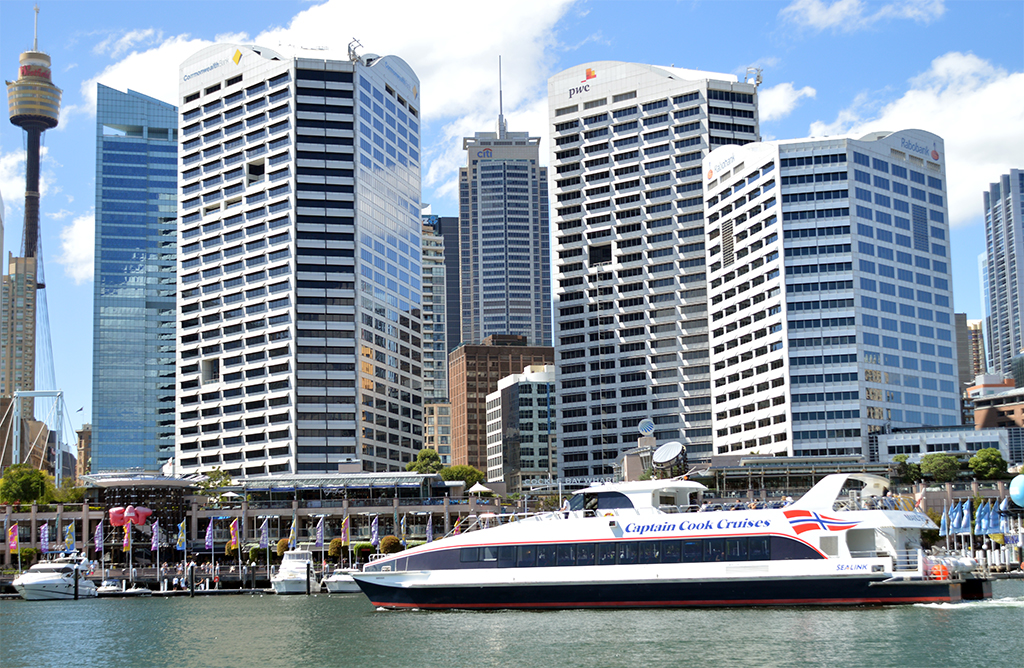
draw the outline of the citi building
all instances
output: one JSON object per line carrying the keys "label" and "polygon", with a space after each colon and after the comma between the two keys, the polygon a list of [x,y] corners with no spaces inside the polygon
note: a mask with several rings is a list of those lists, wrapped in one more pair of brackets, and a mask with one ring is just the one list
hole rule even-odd
{"label": "citi building", "polygon": [[349,61],[290,58],[260,47],[221,44],[202,50],[181,64],[179,76],[179,173],[176,461],[179,475],[220,467],[234,476],[349,470],[390,471],[402,469],[422,445],[419,82],[411,68],[398,57],[361,56],[350,50]]}

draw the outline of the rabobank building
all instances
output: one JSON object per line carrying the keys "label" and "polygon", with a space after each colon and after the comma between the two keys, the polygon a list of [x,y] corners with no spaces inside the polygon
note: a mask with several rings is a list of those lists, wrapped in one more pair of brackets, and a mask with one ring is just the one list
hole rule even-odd
{"label": "rabobank building", "polygon": [[176,460],[179,475],[221,468],[235,476],[348,471],[393,471],[402,469],[422,445],[420,146],[420,90],[416,74],[400,57],[351,54],[345,61],[285,57],[262,47],[224,44],[204,48],[179,66],[179,172]]}
{"label": "rabobank building", "polygon": [[861,456],[878,461],[877,436],[898,427],[959,425],[956,346],[954,333],[945,152],[942,138],[919,129],[894,132],[875,132],[859,139],[823,138],[761,143],[716,149],[702,161],[705,198],[713,425],[715,455]]}

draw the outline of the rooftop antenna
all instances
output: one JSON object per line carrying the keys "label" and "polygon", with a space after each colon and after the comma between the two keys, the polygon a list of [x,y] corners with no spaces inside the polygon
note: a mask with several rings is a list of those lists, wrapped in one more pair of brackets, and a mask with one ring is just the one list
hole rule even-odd
{"label": "rooftop antenna", "polygon": [[359,57],[356,50],[357,48],[361,48],[363,46],[354,36],[348,45],[348,56],[351,62],[355,62],[359,60]]}
{"label": "rooftop antenna", "polygon": [[761,68],[751,66],[746,68],[745,83],[751,83],[751,78],[754,79],[753,83],[756,88],[762,83],[762,68]]}
{"label": "rooftop antenna", "polygon": [[503,115],[503,97],[501,71],[501,57],[499,54],[499,106],[498,129],[499,138],[504,138],[507,131],[507,127]]}
{"label": "rooftop antenna", "polygon": [[34,7],[34,11],[35,15],[34,20],[34,32],[33,51],[38,51],[38,21],[39,7],[37,3]]}

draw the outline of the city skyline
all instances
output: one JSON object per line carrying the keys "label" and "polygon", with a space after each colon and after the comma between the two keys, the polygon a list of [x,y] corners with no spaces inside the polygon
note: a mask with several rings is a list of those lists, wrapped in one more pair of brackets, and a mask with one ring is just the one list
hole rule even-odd
{"label": "city skyline", "polygon": [[[556,3],[525,7],[496,28],[488,45],[462,44],[437,51],[440,33],[458,35],[481,18],[468,8],[443,13],[444,22],[411,14],[407,25],[374,27],[369,9],[347,13],[342,23],[373,52],[399,54],[423,75],[425,89],[434,91],[423,103],[424,200],[441,216],[457,211],[455,186],[460,155],[459,138],[490,124],[497,110],[497,56],[504,52],[505,111],[518,128],[540,135],[547,144],[545,81],[550,74],[579,63],[609,59],[706,68],[741,74],[748,64],[762,67],[761,132],[765,138],[785,139],[858,131],[919,127],[944,137],[948,152],[954,308],[974,319],[981,316],[976,261],[983,242],[981,193],[1022,154],[1021,110],[993,103],[1020,88],[1024,68],[1013,38],[1023,13],[1020,5],[1007,3],[931,3],[915,14],[903,3],[825,3],[802,0],[794,3],[748,3],[731,25],[734,40],[722,50],[720,36],[693,34],[681,50],[677,39],[668,39],[679,25],[720,18],[723,10],[712,3],[665,10],[664,5],[605,3]],[[89,365],[91,342],[63,323],[91,318],[92,212],[93,175],[95,82],[173,102],[177,65],[190,54],[232,31],[232,35],[297,51],[293,45],[328,48],[328,52],[304,51],[317,57],[342,57],[349,38],[328,38],[324,17],[340,16],[344,9],[336,2],[298,8],[282,4],[260,4],[259,11],[240,16],[227,3],[211,3],[199,29],[184,5],[125,4],[52,2],[41,6],[39,48],[53,56],[55,84],[64,90],[65,112],[58,128],[47,134],[43,155],[42,240],[47,269],[57,386],[65,391],[69,408],[87,407],[79,417],[86,422],[92,414]],[[6,248],[20,248],[24,168],[21,131],[6,123],[0,136],[0,183],[6,208]],[[0,60],[6,79],[14,76],[18,53],[31,45],[31,2],[6,2],[3,7]],[[836,67],[856,47],[860,61],[840,72]],[[648,19],[653,11],[677,19],[655,27]]]}

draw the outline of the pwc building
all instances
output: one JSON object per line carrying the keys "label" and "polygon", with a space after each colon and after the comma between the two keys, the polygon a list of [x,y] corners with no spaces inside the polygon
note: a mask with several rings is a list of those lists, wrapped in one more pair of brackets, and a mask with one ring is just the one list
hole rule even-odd
{"label": "pwc building", "polygon": [[715,455],[861,456],[878,462],[877,435],[899,427],[959,425],[957,359],[954,330],[945,154],[942,138],[923,130],[872,133],[860,139],[824,138],[771,142],[716,149],[703,160],[709,312],[712,413]]}
{"label": "pwc building", "polygon": [[638,422],[647,417],[654,421],[656,442],[680,441],[687,446],[691,460],[709,458],[712,452],[712,405],[708,336],[702,160],[714,147],[758,141],[757,88],[731,75],[630,63],[605,61],[575,66],[549,78],[548,87],[556,234],[554,338],[559,398],[558,438],[560,475],[571,477],[610,477],[620,452],[636,446]]}
{"label": "pwc building", "polygon": [[351,54],[345,62],[285,57],[262,47],[221,44],[201,50],[181,65],[179,75],[179,140],[176,461],[178,475],[220,468],[235,476],[338,471],[341,466],[369,471],[400,471],[422,445],[420,148],[419,81],[401,58]]}

